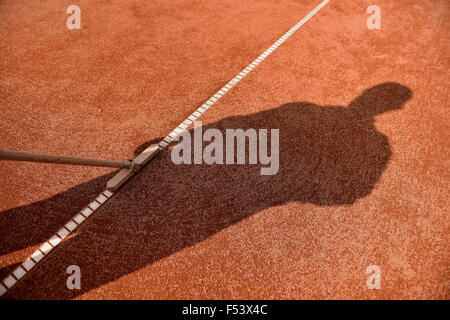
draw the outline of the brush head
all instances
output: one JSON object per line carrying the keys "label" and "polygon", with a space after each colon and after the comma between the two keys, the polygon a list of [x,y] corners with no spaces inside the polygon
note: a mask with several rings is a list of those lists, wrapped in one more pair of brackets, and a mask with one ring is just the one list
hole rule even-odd
{"label": "brush head", "polygon": [[113,192],[117,191],[121,186],[127,182],[130,178],[141,170],[159,151],[159,147],[156,143],[148,147],[131,162],[131,167],[122,169],[114,176],[107,182],[106,189]]}

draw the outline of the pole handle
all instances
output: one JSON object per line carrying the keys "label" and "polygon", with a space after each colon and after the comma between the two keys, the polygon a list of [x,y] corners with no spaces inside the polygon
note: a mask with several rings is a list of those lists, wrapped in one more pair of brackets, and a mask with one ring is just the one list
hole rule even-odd
{"label": "pole handle", "polygon": [[31,162],[50,163],[60,164],[75,165],[92,166],[103,167],[126,168],[132,168],[132,161],[128,160],[121,162],[122,161],[117,161],[94,159],[90,159],[71,157],[55,155],[51,155],[31,153],[14,151],[4,150],[0,150],[0,160],[25,161]]}

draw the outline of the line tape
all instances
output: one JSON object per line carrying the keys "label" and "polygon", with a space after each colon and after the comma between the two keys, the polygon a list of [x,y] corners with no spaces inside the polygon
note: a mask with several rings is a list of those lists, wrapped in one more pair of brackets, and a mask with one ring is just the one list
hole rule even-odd
{"label": "line tape", "polygon": [[112,197],[113,193],[107,190],[105,190],[96,197],[96,200],[92,201],[89,205],[80,211],[75,217],[70,220],[54,235],[37,249],[20,265],[14,270],[4,279],[0,283],[0,297],[2,296],[15,285],[44,258],[72,232],[85,222],[88,216],[89,216],[104,203],[110,198]]}
{"label": "line tape", "polygon": [[[301,20],[290,29],[273,44],[258,57],[247,66],[237,75],[223,87],[219,90],[201,106],[190,115],[187,119],[194,121],[206,110],[212,106],[234,86],[246,76],[260,63],[266,58],[295,32],[299,28],[325,6],[330,0],[324,0],[310,12]],[[159,142],[159,148],[160,150],[164,149],[183,132],[187,129],[186,120],[181,123],[163,139]]]}
{"label": "line tape", "polygon": [[[85,208],[78,213],[75,217],[70,220],[53,236],[47,241],[19,266],[6,277],[0,284],[0,298],[9,290],[32,269],[71,233],[87,220],[88,217],[110,198],[112,197],[113,193],[107,190],[101,193]],[[252,71],[259,64],[295,32],[299,28],[325,6],[331,0],[324,0],[318,5],[301,20],[290,29],[258,57],[247,66],[237,75],[219,90],[198,108],[164,138],[159,143],[159,150],[164,149],[185,130],[190,125],[208,109],[212,106],[230,90],[234,86]]]}

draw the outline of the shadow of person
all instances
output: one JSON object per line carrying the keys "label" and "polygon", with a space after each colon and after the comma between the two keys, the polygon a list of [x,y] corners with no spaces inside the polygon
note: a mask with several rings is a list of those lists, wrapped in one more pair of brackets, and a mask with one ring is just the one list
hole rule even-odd
{"label": "shadow of person", "polygon": [[[96,288],[206,239],[221,230],[264,209],[294,201],[324,206],[350,205],[359,199],[370,194],[387,165],[391,154],[388,139],[374,127],[375,117],[384,112],[399,109],[413,96],[411,90],[399,83],[384,83],[366,90],[346,107],[317,105],[303,102],[288,103],[276,108],[248,115],[229,117],[203,127],[203,131],[212,128],[221,130],[225,136],[225,129],[279,129],[279,171],[274,175],[260,175],[262,165],[172,164],[170,151],[161,153],[80,229],[76,236],[62,243],[58,248],[58,254],[53,253],[14,290],[22,290],[16,296],[23,298],[71,298]],[[1,226],[12,225],[13,220],[30,221],[30,226],[22,230],[2,230],[1,254],[25,248],[45,240],[75,214],[73,203],[79,208],[99,192],[111,175],[92,180],[46,200],[0,213]],[[81,290],[67,290],[66,285],[67,275],[64,269],[71,264],[78,264],[85,275]],[[58,222],[48,222],[47,215],[58,211]],[[159,138],[144,144],[135,151],[137,155],[150,144],[157,143]],[[34,285],[39,281],[39,290],[25,290]],[[3,275],[12,268],[3,268]]]}

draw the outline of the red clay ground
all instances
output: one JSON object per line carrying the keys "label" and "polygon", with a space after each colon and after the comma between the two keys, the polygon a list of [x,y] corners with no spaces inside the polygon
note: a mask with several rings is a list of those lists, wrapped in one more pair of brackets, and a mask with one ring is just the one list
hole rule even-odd
{"label": "red clay ground", "polygon": [[[280,128],[280,170],[277,175],[262,177],[255,166],[175,166],[170,159],[170,150],[165,150],[105,205],[71,238],[65,241],[4,297],[9,299],[66,298],[87,299],[254,299],[309,299],[313,298],[388,299],[450,299],[450,223],[448,214],[449,146],[450,6],[447,1],[332,1],[200,118],[205,126],[217,128]],[[82,11],[82,30],[65,29],[66,9],[73,1],[19,2],[8,0],[0,2],[0,67],[1,149],[113,159],[130,159],[141,144],[158,141],[320,2],[316,0],[300,1],[170,1],[77,1]],[[4,277],[99,193],[111,175],[111,170],[51,165],[2,162],[0,169],[0,278]],[[83,287],[78,292],[66,289],[66,267],[73,264],[81,266]],[[367,30],[365,9],[373,3],[381,6],[382,30]],[[365,269],[372,263],[381,267],[381,290],[367,290]],[[362,92],[380,84],[379,90]]]}

